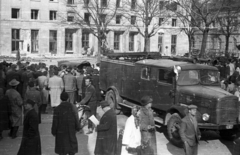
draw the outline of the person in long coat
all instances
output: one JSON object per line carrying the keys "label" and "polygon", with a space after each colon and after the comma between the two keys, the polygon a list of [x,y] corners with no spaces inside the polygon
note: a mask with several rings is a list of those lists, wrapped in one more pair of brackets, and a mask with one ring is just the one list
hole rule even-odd
{"label": "person in long coat", "polygon": [[25,102],[24,106],[25,110],[26,110],[24,118],[23,129],[23,134],[21,144],[17,155],[41,155],[41,143],[39,129],[38,122],[38,116],[36,112],[33,107],[36,103],[33,101],[29,99]]}
{"label": "person in long coat", "polygon": [[141,139],[141,144],[143,148],[142,150],[142,154],[147,155],[157,155],[156,136],[155,122],[154,121],[153,112],[151,108],[153,99],[149,96],[145,96],[141,98],[141,102],[142,106],[138,114],[140,123]]}
{"label": "person in long coat", "polygon": [[73,155],[78,152],[78,144],[76,136],[76,132],[80,130],[80,127],[78,113],[76,106],[67,101],[68,99],[68,94],[64,91],[61,95],[61,99],[62,101],[60,105],[55,108],[53,118],[52,127],[51,131],[53,136],[55,136],[55,153],[62,155],[67,155],[65,154]]}
{"label": "person in long coat", "polygon": [[96,144],[95,149],[94,151],[95,155],[115,155],[117,150],[117,120],[116,115],[114,110],[110,108],[109,103],[106,101],[101,101],[100,104],[104,112],[104,113],[100,120],[99,125],[96,126],[97,136]]}
{"label": "person in long coat", "polygon": [[17,132],[20,125],[22,125],[22,109],[23,101],[21,96],[19,92],[16,90],[17,86],[20,83],[15,79],[14,79],[8,83],[12,87],[6,91],[6,95],[9,99],[10,101],[11,113],[10,117],[11,123],[11,129],[9,135],[9,136],[13,138],[13,139],[17,137]]}
{"label": "person in long coat", "polygon": [[61,102],[60,97],[61,93],[63,92],[64,86],[62,78],[61,79],[58,75],[57,77],[58,73],[58,71],[54,71],[54,76],[53,76],[49,79],[48,88],[51,90],[49,91],[51,102],[51,106],[54,108],[58,106]]}
{"label": "person in long coat", "polygon": [[4,95],[4,92],[3,88],[0,88],[0,140],[3,139],[2,135],[2,131],[4,130],[8,130],[9,128],[10,119],[9,118],[11,110],[10,109],[10,103],[8,97]]}
{"label": "person in long coat", "polygon": [[184,147],[185,153],[187,155],[197,155],[198,153],[198,144],[201,137],[201,133],[198,127],[198,124],[196,118],[196,112],[197,106],[193,105],[189,105],[188,108],[188,112],[189,112],[182,120],[182,121],[179,132],[181,138],[184,143]]}

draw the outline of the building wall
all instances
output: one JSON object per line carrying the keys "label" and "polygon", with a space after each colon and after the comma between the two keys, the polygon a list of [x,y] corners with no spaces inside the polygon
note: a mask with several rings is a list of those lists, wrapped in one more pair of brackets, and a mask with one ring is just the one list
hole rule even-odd
{"label": "building wall", "polygon": [[[49,50],[50,30],[57,30],[57,55],[63,55],[67,54],[80,55],[84,52],[82,45],[82,30],[79,26],[64,25],[57,21],[49,21],[49,11],[53,10],[57,11],[60,15],[66,14],[67,7],[63,0],[59,0],[59,2],[51,2],[48,0],[1,0],[0,11],[1,11],[0,18],[1,22],[0,33],[0,50],[2,55],[9,55],[13,54],[12,49],[12,29],[20,29],[20,39],[22,42],[20,48],[21,53],[31,54],[31,36],[31,30],[39,30],[38,42],[39,48],[38,53],[32,53],[32,54],[36,54],[45,55],[51,54]],[[120,42],[120,50],[115,50],[115,52],[142,52],[144,48],[144,39],[136,30],[127,28],[125,25],[117,25],[113,22],[110,26],[111,31],[107,35],[107,42],[109,47],[113,50],[114,44],[114,32],[119,32],[119,28],[121,33]],[[151,37],[151,51],[155,52],[159,51],[158,46],[158,37],[159,33],[163,34],[163,55],[171,55],[171,35],[177,35],[177,46],[176,44],[177,55],[181,55],[188,52],[188,43],[186,35],[180,31],[179,27],[181,26],[180,24],[175,28],[170,27],[171,23],[170,21],[167,26],[163,26],[155,36]],[[73,51],[65,51],[65,32],[68,28],[74,31],[73,36]],[[89,39],[89,45],[90,49],[94,50],[95,55],[97,52],[98,46],[98,40],[94,35],[90,34]],[[11,19],[11,8],[20,8],[20,19]],[[134,51],[129,51],[129,33],[134,33]],[[40,14],[38,20],[31,20],[31,9],[38,9]],[[82,6],[78,6],[80,10]],[[60,16],[56,18],[60,20]]]}

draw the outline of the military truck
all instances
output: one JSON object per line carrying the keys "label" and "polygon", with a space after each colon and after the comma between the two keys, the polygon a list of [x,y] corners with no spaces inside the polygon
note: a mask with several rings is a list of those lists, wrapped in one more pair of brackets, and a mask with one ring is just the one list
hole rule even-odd
{"label": "military truck", "polygon": [[118,113],[121,109],[121,107],[126,107],[130,108],[134,105],[140,106],[140,100],[142,96],[147,95],[152,96],[153,100],[152,108],[155,113],[155,118],[156,124],[161,124],[166,126],[169,140],[176,146],[181,146],[182,142],[179,135],[179,131],[181,120],[187,113],[187,106],[193,104],[198,106],[197,113],[197,118],[200,129],[207,130],[214,130],[218,131],[222,137],[230,137],[237,132],[239,121],[239,111],[238,98],[224,90],[220,86],[219,72],[217,68],[212,66],[191,63],[184,61],[179,61],[163,58],[158,58],[140,53],[115,53],[106,58],[102,58],[100,65],[100,89],[105,93],[105,98],[110,104]]}

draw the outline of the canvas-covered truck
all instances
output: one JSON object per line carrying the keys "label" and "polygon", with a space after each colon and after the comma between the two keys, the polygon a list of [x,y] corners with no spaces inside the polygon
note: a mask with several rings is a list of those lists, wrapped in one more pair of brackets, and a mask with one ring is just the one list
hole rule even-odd
{"label": "canvas-covered truck", "polygon": [[140,100],[142,96],[147,95],[151,96],[153,100],[152,108],[155,113],[155,118],[156,124],[161,124],[167,126],[167,132],[170,141],[177,146],[181,146],[182,142],[179,135],[179,131],[181,120],[187,113],[187,106],[193,104],[198,106],[197,113],[197,118],[200,129],[220,131],[219,132],[221,136],[230,138],[232,136],[237,132],[239,121],[239,107],[238,98],[224,90],[220,86],[219,72],[217,68],[212,66],[191,63],[184,61],[177,61],[169,59],[160,58],[156,59],[150,59],[136,53],[131,55],[115,53],[110,55],[110,57],[102,59],[100,65],[100,89],[105,93],[105,99],[109,102],[111,107],[118,111],[124,106],[130,108],[134,105],[140,106]]}

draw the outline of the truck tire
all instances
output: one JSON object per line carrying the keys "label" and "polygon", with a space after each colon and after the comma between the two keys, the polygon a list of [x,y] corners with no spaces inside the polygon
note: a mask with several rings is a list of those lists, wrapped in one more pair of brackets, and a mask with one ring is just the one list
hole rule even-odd
{"label": "truck tire", "polygon": [[232,129],[230,130],[220,130],[219,133],[222,139],[229,140],[231,141],[234,140],[238,131],[236,129]]}
{"label": "truck tire", "polygon": [[174,145],[181,148],[183,147],[183,143],[180,136],[179,132],[180,128],[181,120],[180,116],[176,113],[172,115],[169,120],[167,124],[167,129],[169,141]]}
{"label": "truck tire", "polygon": [[119,109],[117,109],[117,103],[116,96],[113,90],[109,90],[109,92],[108,90],[105,96],[105,100],[109,102],[107,103],[109,103],[111,108],[114,109],[116,114],[120,114],[121,110]]}

